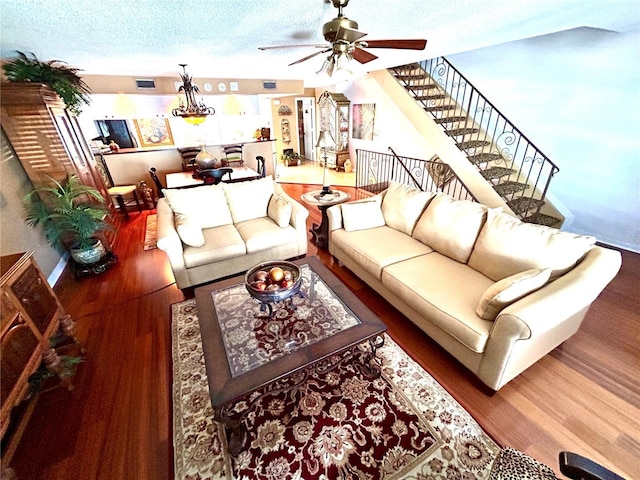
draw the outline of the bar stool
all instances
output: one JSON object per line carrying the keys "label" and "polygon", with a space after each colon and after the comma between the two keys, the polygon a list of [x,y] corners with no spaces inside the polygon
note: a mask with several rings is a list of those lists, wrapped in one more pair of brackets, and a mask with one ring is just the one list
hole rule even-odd
{"label": "bar stool", "polygon": [[127,195],[132,195],[133,199],[135,200],[138,211],[142,213],[142,210],[137,192],[137,188],[136,185],[115,185],[103,155],[100,155],[96,157],[98,169],[107,189],[108,194],[112,197],[115,197],[121,211],[128,220],[129,216],[127,208],[124,198]]}

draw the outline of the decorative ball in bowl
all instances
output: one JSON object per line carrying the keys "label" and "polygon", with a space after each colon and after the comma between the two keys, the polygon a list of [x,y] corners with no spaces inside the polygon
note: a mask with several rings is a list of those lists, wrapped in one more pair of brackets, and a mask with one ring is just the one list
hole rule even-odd
{"label": "decorative ball in bowl", "polygon": [[279,302],[287,299],[300,291],[302,279],[300,268],[295,263],[280,260],[261,263],[250,269],[245,276],[245,286],[250,295],[258,300],[263,304]]}

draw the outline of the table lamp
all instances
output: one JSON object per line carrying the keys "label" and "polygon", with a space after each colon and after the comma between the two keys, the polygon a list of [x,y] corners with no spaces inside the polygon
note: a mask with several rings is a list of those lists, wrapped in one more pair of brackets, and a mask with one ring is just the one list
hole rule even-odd
{"label": "table lamp", "polygon": [[325,130],[321,130],[317,141],[316,146],[322,149],[323,159],[324,163],[323,178],[323,186],[321,191],[320,196],[328,195],[333,193],[330,188],[329,184],[328,175],[327,155],[326,152],[327,148],[335,145],[334,141],[329,132]]}

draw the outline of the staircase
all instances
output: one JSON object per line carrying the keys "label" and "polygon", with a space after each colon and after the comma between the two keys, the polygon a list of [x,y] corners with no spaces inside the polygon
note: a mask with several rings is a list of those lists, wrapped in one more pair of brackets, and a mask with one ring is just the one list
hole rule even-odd
{"label": "staircase", "polygon": [[455,142],[483,177],[504,200],[510,209],[525,222],[557,227],[563,222],[561,217],[546,200],[549,184],[554,174],[560,169],[541,152],[459,72],[443,57],[391,68],[389,71],[413,98]]}

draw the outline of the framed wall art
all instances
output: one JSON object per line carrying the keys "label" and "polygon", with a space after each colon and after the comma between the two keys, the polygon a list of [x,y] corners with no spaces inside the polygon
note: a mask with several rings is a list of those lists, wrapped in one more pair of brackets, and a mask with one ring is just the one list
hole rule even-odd
{"label": "framed wall art", "polygon": [[352,137],[355,139],[360,139],[372,141],[374,132],[375,110],[376,104],[353,104],[353,128]]}
{"label": "framed wall art", "polygon": [[134,119],[134,123],[137,135],[140,140],[141,147],[163,146],[168,145],[174,145],[173,139],[168,119],[157,117],[158,118],[140,119]]}

